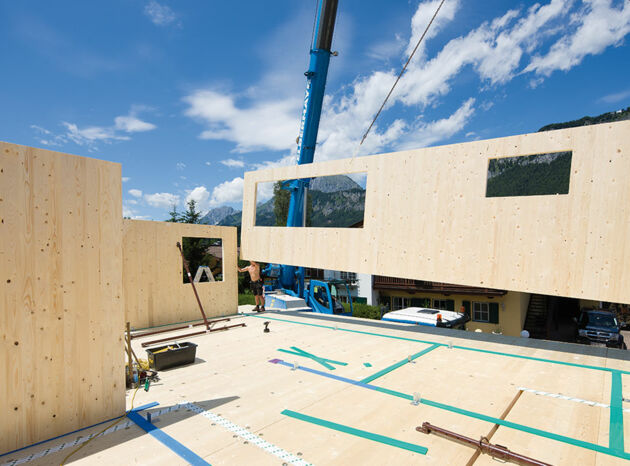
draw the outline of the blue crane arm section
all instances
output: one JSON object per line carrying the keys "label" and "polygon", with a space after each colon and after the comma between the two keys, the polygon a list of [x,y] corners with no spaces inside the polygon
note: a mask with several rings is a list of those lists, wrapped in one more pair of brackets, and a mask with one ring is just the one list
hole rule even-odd
{"label": "blue crane arm section", "polygon": [[[300,127],[300,135],[298,141],[298,164],[305,164],[313,162],[324,95],[331,52],[331,47],[338,2],[338,0],[319,0],[316,23],[316,29],[310,56],[309,68],[305,73],[307,84]],[[311,179],[297,179],[285,183],[284,188],[290,191],[290,200],[287,221],[287,227],[303,227],[305,223],[305,210],[306,193]],[[304,291],[304,272],[302,267],[282,265],[280,270],[279,283],[280,287],[295,292],[298,296],[302,296]]]}

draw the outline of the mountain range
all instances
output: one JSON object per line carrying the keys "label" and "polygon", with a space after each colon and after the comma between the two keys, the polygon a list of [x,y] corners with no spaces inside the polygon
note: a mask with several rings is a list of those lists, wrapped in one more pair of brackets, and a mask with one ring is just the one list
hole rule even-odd
{"label": "mountain range", "polygon": [[630,119],[630,107],[627,108],[605,113],[594,117],[589,116],[585,116],[579,119],[566,122],[549,124],[539,129],[539,131],[545,131],[568,128],[590,125],[604,123],[626,120]]}
{"label": "mountain range", "polygon": [[227,206],[223,206],[216,208],[212,209],[201,218],[200,223],[211,225],[218,225],[221,221],[237,212],[234,208]]}
{"label": "mountain range", "polygon": [[[359,222],[363,219],[365,196],[365,190],[348,176],[342,175],[319,177],[312,180],[309,192],[312,204],[312,210],[310,218],[310,225],[314,227],[348,227]],[[211,210],[201,219],[201,223],[226,226],[241,226],[242,212],[229,207],[220,207]],[[267,201],[258,205],[256,209],[256,226],[272,226],[277,225],[274,210],[275,197],[273,197]]]}

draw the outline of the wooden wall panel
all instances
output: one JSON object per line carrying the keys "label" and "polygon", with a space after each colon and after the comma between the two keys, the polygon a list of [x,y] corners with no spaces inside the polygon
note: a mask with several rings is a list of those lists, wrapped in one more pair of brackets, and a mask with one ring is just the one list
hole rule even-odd
{"label": "wooden wall panel", "polygon": [[[245,174],[242,237],[242,258],[262,261],[426,280],[607,301],[630,303],[630,121],[620,122],[349,159],[249,172]],[[286,179],[351,173],[367,172],[364,229],[255,227],[256,183]],[[485,198],[488,159],[573,150],[569,195]]]}
{"label": "wooden wall panel", "polygon": [[0,142],[0,453],[74,430],[122,414],[125,409],[123,336],[121,170],[119,164]]}
{"label": "wooden wall panel", "polygon": [[235,227],[227,227],[133,220],[124,220],[123,251],[123,265],[125,308],[127,319],[135,329],[171,323],[188,321],[202,318],[191,285],[183,283],[181,254],[175,244],[184,237],[222,238],[223,251],[223,281],[198,283],[196,285],[205,312],[208,318],[236,314],[238,303],[237,256],[237,236]]}

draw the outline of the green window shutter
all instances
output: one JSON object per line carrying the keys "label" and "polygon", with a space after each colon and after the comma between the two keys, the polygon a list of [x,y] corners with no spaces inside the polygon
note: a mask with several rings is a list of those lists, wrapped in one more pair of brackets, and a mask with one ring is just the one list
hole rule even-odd
{"label": "green window shutter", "polygon": [[489,303],[489,322],[492,323],[498,324],[499,322],[499,307],[498,303]]}
{"label": "green window shutter", "polygon": [[447,310],[450,311],[454,311],[454,300],[446,300]]}
{"label": "green window shutter", "polygon": [[464,308],[464,312],[467,316],[471,316],[471,302],[469,301],[462,301],[462,305]]}

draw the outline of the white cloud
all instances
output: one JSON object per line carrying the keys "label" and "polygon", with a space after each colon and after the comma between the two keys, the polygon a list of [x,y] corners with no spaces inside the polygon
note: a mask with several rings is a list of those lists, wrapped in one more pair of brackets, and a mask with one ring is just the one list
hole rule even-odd
{"label": "white cloud", "polygon": [[[203,128],[199,138],[226,140],[235,143],[234,153],[244,153],[260,150],[286,151],[295,150],[304,93],[304,69],[306,57],[304,54],[310,46],[310,35],[303,34],[305,30],[310,30],[313,21],[311,8],[303,7],[291,20],[286,22],[263,40],[256,49],[263,64],[263,72],[259,81],[235,92],[223,89],[216,85],[194,90],[182,99],[188,105],[185,114],[201,123]],[[278,59],[277,50],[281,50],[284,57],[304,57],[304,60]],[[344,27],[335,31],[335,43],[339,44]]]}
{"label": "white cloud", "polygon": [[429,146],[437,142],[448,138],[455,134],[464,128],[474,112],[474,106],[475,99],[471,98],[462,104],[460,108],[447,118],[442,119],[426,123],[422,123],[406,134],[404,139],[398,145],[398,149],[410,149]]}
{"label": "white cloud", "polygon": [[119,116],[115,118],[115,128],[128,133],[149,131],[155,129],[156,125],[141,120],[136,117],[131,115],[125,116]]}
{"label": "white cloud", "polygon": [[627,100],[630,96],[630,89],[616,93],[606,95],[599,99],[599,101],[607,103],[615,103]]}
{"label": "white cloud", "polygon": [[131,217],[135,215],[135,210],[134,210],[130,208],[125,204],[123,204],[123,208],[122,211],[123,217]]}
{"label": "white cloud", "polygon": [[178,171],[182,171],[186,168],[186,164],[182,162],[177,162],[176,164],[176,168]]}
{"label": "white cloud", "polygon": [[196,204],[200,211],[207,211],[210,207],[210,194],[205,186],[200,186],[194,188],[185,198],[186,205],[189,201],[194,200]]}
{"label": "white cloud", "polygon": [[[382,67],[359,77],[336,93],[325,97],[316,156],[318,161],[440,143],[461,132],[475,115],[475,98],[463,99],[461,106],[452,113],[443,112],[441,104],[461,75],[474,73],[481,82],[480,92],[503,85],[522,75],[525,84],[538,85],[556,69],[566,70],[580,63],[585,55],[600,53],[608,47],[618,45],[630,31],[630,1],[604,0],[547,0],[524,8],[505,10],[499,15],[473,27],[457,37],[441,39],[443,44],[428,57],[433,40],[444,33],[460,12],[461,1],[451,0],[445,3],[419,49],[393,93],[380,120],[375,124],[362,147],[358,150],[359,141],[395,80],[398,69],[387,69],[385,59]],[[279,159],[256,164],[256,169],[295,163],[295,138],[301,105],[287,92],[279,87],[257,99],[255,91],[266,88],[259,84],[242,93],[201,89],[184,98],[189,107],[185,114],[201,121],[207,127],[200,137],[232,141],[238,153],[267,148],[282,153]],[[373,45],[374,50],[391,51],[402,50],[396,60],[404,61],[422,33],[440,0],[428,0],[419,3],[409,26],[408,40],[403,41],[398,36]],[[480,97],[478,107],[487,111],[494,102]],[[402,109],[403,118],[393,119],[388,108]],[[264,84],[273,83],[271,72],[263,78]],[[430,119],[423,112],[428,108],[432,109]]]}
{"label": "white cloud", "polygon": [[210,166],[211,164],[211,162],[207,161],[205,163],[206,166]]}
{"label": "white cloud", "polygon": [[280,158],[281,159],[260,162],[251,164],[251,167],[256,170],[271,168],[276,168],[278,167],[295,165],[297,162],[297,154],[293,153]]}
{"label": "white cloud", "polygon": [[610,46],[617,46],[630,31],[630,1],[617,2],[620,8],[615,7],[612,0],[584,0],[584,7],[579,11],[571,16],[571,30],[552,45],[548,53],[543,55],[536,55],[525,69],[526,72],[532,71],[544,76],[548,76],[555,70],[568,70],[577,65],[588,55],[595,55],[600,53]]}
{"label": "white cloud", "polygon": [[[405,51],[406,58],[411,54],[417,43],[437,9],[442,0],[431,0],[429,1],[421,2],[418,6],[411,22],[411,35]],[[415,58],[420,59],[425,53],[427,41],[437,36],[444,26],[452,21],[459,6],[459,0],[450,0],[444,3],[416,52]]]}
{"label": "white cloud", "polygon": [[214,188],[212,192],[212,197],[210,201],[211,206],[218,206],[225,203],[238,202],[242,201],[243,195],[243,177],[237,177],[229,181],[225,181]]}
{"label": "white cloud", "polygon": [[406,44],[400,35],[398,33],[393,40],[382,42],[378,42],[369,47],[367,54],[369,57],[382,62],[387,62],[395,57],[397,60]]}
{"label": "white cloud", "polygon": [[257,187],[257,204],[261,204],[267,201],[273,197],[273,189],[275,183],[271,182],[272,183],[259,183]]}
{"label": "white cloud", "polygon": [[123,202],[123,206],[122,211],[123,217],[134,219],[146,219],[146,216],[138,215],[138,212],[134,206],[138,203],[134,200],[127,200]]}
{"label": "white cloud", "polygon": [[30,125],[31,128],[42,134],[48,135],[52,133],[48,130],[40,126],[36,125]]}
{"label": "white cloud", "polygon": [[175,194],[167,193],[155,193],[153,194],[145,194],[144,199],[148,204],[154,207],[161,208],[169,208],[180,203],[180,196]]}
{"label": "white cloud", "polygon": [[243,177],[237,177],[222,183],[214,187],[211,194],[205,186],[198,186],[188,193],[185,201],[195,200],[200,210],[203,211],[229,203],[241,202],[243,197]]}
{"label": "white cloud", "polygon": [[91,126],[82,128],[79,128],[76,124],[67,122],[62,122],[62,124],[66,129],[65,138],[81,146],[94,146],[98,141],[109,143],[114,140],[130,140],[128,136],[116,134],[115,130],[110,127]]}
{"label": "white cloud", "polygon": [[135,189],[132,189],[128,190],[128,193],[134,197],[139,198],[141,198],[143,193],[142,192],[141,190]]}
{"label": "white cloud", "polygon": [[189,106],[185,114],[204,123],[207,128],[200,135],[200,139],[227,140],[236,143],[235,151],[241,153],[264,149],[279,150],[286,150],[295,145],[295,138],[298,132],[298,120],[301,103],[301,99],[296,97],[256,102],[246,107],[238,107],[236,102],[238,95],[223,94],[210,90],[198,90],[183,99]]}
{"label": "white cloud", "polygon": [[129,181],[130,181],[130,177],[122,177],[122,182],[125,183]]}
{"label": "white cloud", "polygon": [[127,135],[132,133],[152,130],[157,127],[153,124],[140,120],[136,115],[138,111],[147,109],[145,107],[133,105],[128,115],[118,116],[114,118],[114,124],[110,126],[94,126],[80,127],[75,123],[63,121],[60,124],[66,129],[61,133],[55,134],[44,128],[34,125],[30,126],[39,133],[45,135],[47,138],[40,138],[40,142],[45,145],[56,146],[66,144],[71,141],[78,145],[88,147],[89,150],[95,150],[99,142],[109,144],[115,141],[124,141],[132,139]]}
{"label": "white cloud", "polygon": [[226,166],[232,168],[243,168],[245,165],[244,161],[235,159],[227,159],[225,160],[221,160],[221,163]]}
{"label": "white cloud", "polygon": [[177,16],[171,8],[166,5],[162,5],[155,0],[151,0],[144,8],[144,12],[149,18],[153,23],[159,26],[164,26],[173,23],[177,18]]}

